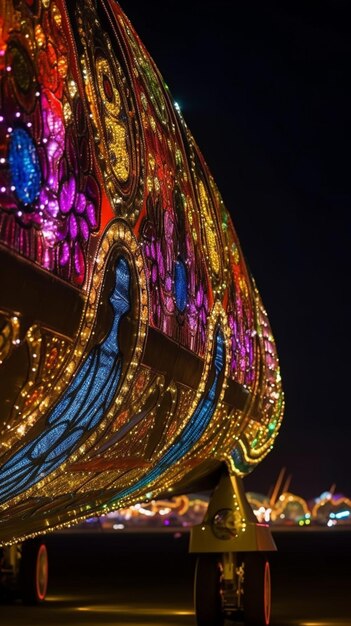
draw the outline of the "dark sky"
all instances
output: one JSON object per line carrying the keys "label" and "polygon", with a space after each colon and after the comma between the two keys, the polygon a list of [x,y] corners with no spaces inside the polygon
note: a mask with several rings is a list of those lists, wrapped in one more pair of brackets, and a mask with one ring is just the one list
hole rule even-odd
{"label": "dark sky", "polygon": [[278,348],[286,400],[285,418],[274,449],[246,481],[247,488],[267,493],[283,466],[292,475],[291,490],[308,498],[318,495],[336,482],[336,491],[351,496],[350,359],[350,332],[349,275],[351,194],[350,189],[351,42],[347,1],[266,3],[229,0],[190,0],[144,1],[125,0],[120,2],[156,62],[206,159],[234,221],[248,264],[256,280],[269,315]]}

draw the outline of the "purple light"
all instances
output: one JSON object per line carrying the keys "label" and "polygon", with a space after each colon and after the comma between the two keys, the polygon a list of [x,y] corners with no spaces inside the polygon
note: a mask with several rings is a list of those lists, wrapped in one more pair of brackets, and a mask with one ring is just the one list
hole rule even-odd
{"label": "purple light", "polygon": [[87,204],[85,195],[82,193],[78,193],[77,195],[75,208],[77,213],[80,214],[84,213]]}
{"label": "purple light", "polygon": [[85,219],[81,217],[79,217],[79,229],[82,236],[85,241],[87,241],[89,236],[89,228],[87,223]]}
{"label": "purple light", "polygon": [[69,219],[69,230],[71,239],[74,240],[77,238],[78,232],[78,226],[76,218],[74,214],[72,213],[71,212]]}
{"label": "purple light", "polygon": [[94,228],[97,226],[96,215],[95,208],[92,202],[89,202],[86,207],[86,215],[90,224],[91,227]]}
{"label": "purple light", "polygon": [[67,265],[68,262],[70,257],[70,251],[68,243],[65,240],[62,244],[61,248],[59,261],[61,266],[63,266]]}
{"label": "purple light", "polygon": [[60,195],[59,202],[61,212],[65,214],[69,212],[72,208],[74,203],[76,190],[76,184],[75,180],[72,175],[69,180],[63,183]]}

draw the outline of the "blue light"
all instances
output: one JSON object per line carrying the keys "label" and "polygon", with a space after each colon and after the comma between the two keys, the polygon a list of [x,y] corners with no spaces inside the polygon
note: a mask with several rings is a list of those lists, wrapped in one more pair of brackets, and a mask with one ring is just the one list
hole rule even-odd
{"label": "blue light", "polygon": [[122,257],[117,260],[115,287],[110,299],[114,312],[114,318],[109,333],[103,342],[93,348],[76,374],[74,379],[48,417],[46,430],[18,451],[0,470],[0,502],[3,502],[31,487],[61,465],[80,444],[82,440],[101,420],[109,408],[117,390],[122,368],[122,361],[118,344],[118,331],[121,318],[130,308],[129,286],[130,282],[130,271],[126,260]]}
{"label": "blue light", "polygon": [[[348,510],[343,510],[345,511],[341,511],[335,514],[335,518],[338,519],[342,519],[350,516],[350,511]],[[331,515],[330,516],[331,518]]]}
{"label": "blue light", "polygon": [[12,132],[10,139],[8,158],[10,169],[12,185],[15,187],[15,192],[20,201],[26,204],[32,203],[39,196],[41,181],[41,173],[39,160],[36,148],[32,138],[23,128],[15,128]]}
{"label": "blue light", "polygon": [[113,502],[129,495],[135,491],[146,486],[151,482],[155,480],[191,450],[194,445],[204,433],[213,415],[217,405],[220,375],[224,368],[225,360],[225,348],[224,339],[221,331],[216,332],[214,358],[210,372],[209,379],[214,372],[214,379],[210,388],[206,394],[199,402],[191,418],[178,438],[158,462],[152,470],[151,470],[132,486],[119,493],[112,501]]}
{"label": "blue light", "polygon": [[254,469],[254,465],[251,465],[246,462],[243,456],[242,450],[241,450],[239,446],[236,446],[233,450],[231,454],[232,459],[237,470],[245,474],[250,472]]}
{"label": "blue light", "polygon": [[176,305],[179,311],[183,313],[186,307],[187,301],[187,275],[186,268],[184,262],[180,259],[178,259],[175,265],[175,280],[174,284]]}

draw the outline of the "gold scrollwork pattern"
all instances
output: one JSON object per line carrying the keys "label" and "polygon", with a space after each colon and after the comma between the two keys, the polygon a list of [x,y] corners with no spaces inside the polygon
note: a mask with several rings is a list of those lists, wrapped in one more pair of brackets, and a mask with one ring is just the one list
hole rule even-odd
{"label": "gold scrollwork pattern", "polygon": [[20,320],[16,315],[10,315],[7,313],[0,311],[0,366],[9,356],[14,348],[19,342]]}
{"label": "gold scrollwork pattern", "polygon": [[[94,128],[97,159],[100,165],[106,190],[113,208],[118,216],[125,217],[132,223],[137,219],[142,199],[142,173],[141,142],[137,111],[130,90],[127,86],[125,72],[120,61],[114,53],[110,37],[101,27],[98,13],[90,0],[86,0],[77,9],[77,17],[80,37],[83,47],[83,54],[81,58],[86,95]],[[113,37],[118,37],[116,30]]]}
{"label": "gold scrollwork pattern", "polygon": [[24,339],[28,353],[27,378],[14,403],[8,419],[2,425],[2,439],[1,443],[2,451],[10,449],[17,443],[38,420],[46,406],[46,398],[50,393],[56,378],[60,374],[67,355],[67,351],[71,348],[71,342],[67,339],[54,334],[53,332],[38,325],[33,325],[28,330]]}

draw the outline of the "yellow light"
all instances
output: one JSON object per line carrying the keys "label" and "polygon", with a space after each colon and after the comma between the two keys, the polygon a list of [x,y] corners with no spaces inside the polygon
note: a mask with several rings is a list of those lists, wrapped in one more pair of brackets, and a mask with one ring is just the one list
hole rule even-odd
{"label": "yellow light", "polygon": [[161,617],[167,617],[171,615],[188,616],[194,615],[194,610],[175,610],[173,611],[168,608],[154,607],[138,607],[134,605],[93,605],[81,607],[75,607],[75,610],[80,612],[101,613],[108,613],[129,616],[135,615]]}

